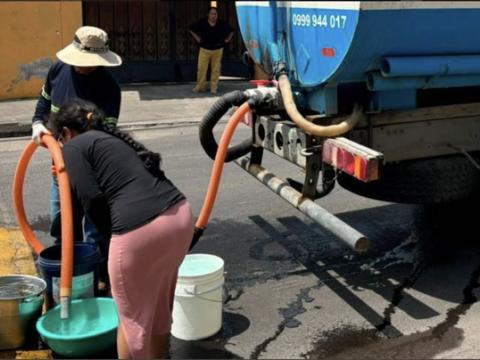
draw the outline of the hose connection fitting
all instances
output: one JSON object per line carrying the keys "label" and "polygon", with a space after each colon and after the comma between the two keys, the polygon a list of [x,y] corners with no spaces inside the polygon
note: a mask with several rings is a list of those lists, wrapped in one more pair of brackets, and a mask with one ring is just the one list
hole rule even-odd
{"label": "hose connection fitting", "polygon": [[276,111],[283,108],[283,104],[280,91],[276,87],[272,86],[267,87],[263,86],[255,89],[249,89],[243,92],[248,100],[249,104],[252,109],[264,111]]}
{"label": "hose connection fitting", "polygon": [[279,77],[282,75],[287,75],[288,73],[287,69],[286,64],[283,60],[281,60],[273,63],[273,68],[272,70],[273,74],[273,78],[277,80],[278,82]]}

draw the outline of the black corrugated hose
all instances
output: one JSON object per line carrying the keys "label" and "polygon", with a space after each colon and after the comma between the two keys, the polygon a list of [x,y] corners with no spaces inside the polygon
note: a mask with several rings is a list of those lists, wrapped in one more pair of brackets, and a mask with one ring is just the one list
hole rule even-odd
{"label": "black corrugated hose", "polygon": [[[218,122],[226,113],[231,107],[240,105],[249,99],[240,89],[226,94],[219,98],[213,105],[201,121],[199,127],[199,132],[200,142],[204,150],[211,159],[214,160],[218,149],[218,145],[213,134],[213,129]],[[229,147],[225,162],[229,162],[247,154],[251,150],[252,144],[252,139],[250,138],[237,145]]]}

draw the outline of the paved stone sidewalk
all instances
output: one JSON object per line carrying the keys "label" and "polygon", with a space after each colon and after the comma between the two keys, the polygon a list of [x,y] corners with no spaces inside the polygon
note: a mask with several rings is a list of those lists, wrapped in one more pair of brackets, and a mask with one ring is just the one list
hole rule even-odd
{"label": "paved stone sidewalk", "polygon": [[[194,83],[168,84],[143,84],[122,86],[122,99],[121,112],[119,120],[119,126],[126,129],[143,127],[166,126],[173,126],[199,122],[218,97],[230,91],[246,89],[253,86],[247,81],[229,80],[222,80],[220,84],[218,93],[213,95],[208,92],[200,93],[194,93],[190,90],[194,87]],[[29,135],[31,131],[31,119],[38,99],[28,99],[26,100],[0,101],[0,137],[19,136]]]}

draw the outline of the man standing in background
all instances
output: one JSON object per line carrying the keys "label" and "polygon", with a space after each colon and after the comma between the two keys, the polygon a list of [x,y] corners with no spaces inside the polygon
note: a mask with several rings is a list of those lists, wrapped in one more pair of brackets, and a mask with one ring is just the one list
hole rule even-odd
{"label": "man standing in background", "polygon": [[196,85],[192,91],[199,92],[206,90],[206,78],[209,65],[211,63],[210,90],[212,94],[216,94],[218,90],[218,85],[221,72],[221,62],[223,54],[223,47],[232,40],[234,32],[233,28],[225,22],[218,19],[217,7],[210,7],[208,13],[208,17],[200,20],[189,27],[189,31],[200,46],[198,59],[197,76],[197,80]]}

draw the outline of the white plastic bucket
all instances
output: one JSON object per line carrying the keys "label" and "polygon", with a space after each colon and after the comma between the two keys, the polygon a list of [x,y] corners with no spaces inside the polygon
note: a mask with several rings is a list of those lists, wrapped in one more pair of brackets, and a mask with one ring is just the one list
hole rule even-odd
{"label": "white plastic bucket", "polygon": [[179,269],[178,277],[176,286],[173,310],[172,316],[173,320],[171,334],[177,338],[184,340],[197,340],[207,338],[215,334],[221,329],[222,323],[223,290],[224,278],[224,260],[217,256],[208,254],[191,254],[186,256]]}

